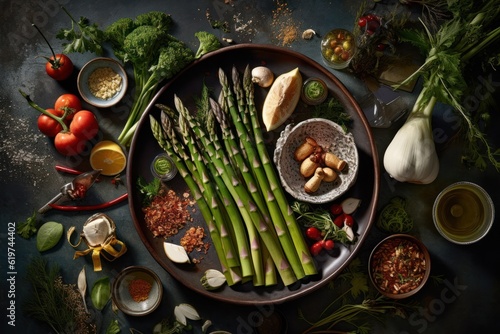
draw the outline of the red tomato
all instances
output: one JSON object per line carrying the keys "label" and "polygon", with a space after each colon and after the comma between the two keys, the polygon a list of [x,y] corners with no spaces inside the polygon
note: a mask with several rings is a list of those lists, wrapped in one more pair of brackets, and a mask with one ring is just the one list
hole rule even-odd
{"label": "red tomato", "polygon": [[335,218],[333,222],[334,224],[340,228],[342,228],[344,224],[344,214],[341,214]]}
{"label": "red tomato", "polygon": [[352,227],[354,224],[354,220],[352,216],[348,214],[344,214],[344,224],[350,227]]}
{"label": "red tomato", "polygon": [[343,213],[343,210],[341,204],[338,203],[334,203],[330,208],[331,213],[335,216],[339,215]]}
{"label": "red tomato", "polygon": [[[62,130],[62,126],[55,120],[44,114],[40,114],[37,121],[38,129],[39,127],[40,132],[49,137],[54,137]],[[46,111],[56,116],[61,116],[63,115],[53,109],[46,109]]]}
{"label": "red tomato", "polygon": [[318,228],[314,227],[309,227],[306,231],[306,236],[310,239],[314,240],[318,240],[322,238],[321,232]]}
{"label": "red tomato", "polygon": [[61,94],[63,95],[59,96],[55,103],[54,109],[58,111],[61,110],[61,116],[64,111],[67,108],[71,109],[71,112],[67,115],[66,119],[71,120],[76,112],[82,110],[82,104],[79,97],[73,94]]}
{"label": "red tomato", "polygon": [[87,141],[86,139],[76,137],[74,133],[68,132],[59,132],[55,137],[54,142],[56,150],[60,153],[65,156],[73,156],[82,153],[86,145]]}
{"label": "red tomato", "polygon": [[331,239],[326,239],[328,240],[324,240],[323,244],[323,248],[326,250],[332,250],[334,248],[335,244],[333,240]]}
{"label": "red tomato", "polygon": [[360,17],[358,21],[358,26],[361,27],[365,27],[367,22],[367,18],[365,17]]}
{"label": "red tomato", "polygon": [[75,114],[73,119],[69,127],[71,133],[73,133],[76,137],[88,140],[92,139],[98,132],[99,126],[96,118],[94,114],[87,110],[80,110]]}
{"label": "red tomato", "polygon": [[321,240],[322,241],[318,241],[312,245],[311,244],[310,251],[313,256],[314,256],[318,255],[321,251],[323,248],[323,241]]}
{"label": "red tomato", "polygon": [[46,64],[46,71],[49,76],[58,81],[66,80],[73,72],[74,66],[70,58],[63,54],[56,54],[54,59],[54,56],[50,57]]}

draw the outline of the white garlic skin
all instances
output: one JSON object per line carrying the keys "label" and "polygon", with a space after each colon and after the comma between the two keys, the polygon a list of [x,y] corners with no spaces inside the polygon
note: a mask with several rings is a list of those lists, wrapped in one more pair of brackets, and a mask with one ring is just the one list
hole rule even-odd
{"label": "white garlic skin", "polygon": [[270,87],[274,80],[274,75],[272,71],[268,68],[264,66],[259,66],[254,68],[253,68],[251,73],[252,77],[252,82],[256,83],[259,86],[265,88]]}

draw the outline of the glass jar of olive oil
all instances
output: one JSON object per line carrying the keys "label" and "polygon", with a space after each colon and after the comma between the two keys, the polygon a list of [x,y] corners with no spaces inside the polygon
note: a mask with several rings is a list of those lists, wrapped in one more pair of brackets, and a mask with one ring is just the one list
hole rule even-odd
{"label": "glass jar of olive oil", "polygon": [[452,242],[459,244],[469,244],[478,241],[486,235],[494,221],[495,212],[493,203],[487,192],[479,186],[473,183],[464,181],[455,183],[447,187],[439,193],[434,203],[433,210],[433,218],[436,228],[443,237]]}

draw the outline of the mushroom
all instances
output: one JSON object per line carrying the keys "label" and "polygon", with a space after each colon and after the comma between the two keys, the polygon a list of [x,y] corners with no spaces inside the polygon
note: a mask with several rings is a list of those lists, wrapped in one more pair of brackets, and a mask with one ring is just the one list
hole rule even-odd
{"label": "mushroom", "polygon": [[274,75],[272,71],[268,68],[264,66],[260,66],[253,68],[251,73],[252,77],[252,82],[253,82],[260,86],[265,88],[271,86],[274,80]]}

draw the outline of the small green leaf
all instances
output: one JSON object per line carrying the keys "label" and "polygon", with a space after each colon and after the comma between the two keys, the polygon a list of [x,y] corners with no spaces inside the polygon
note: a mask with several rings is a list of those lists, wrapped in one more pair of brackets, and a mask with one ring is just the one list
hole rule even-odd
{"label": "small green leaf", "polygon": [[95,308],[101,311],[105,306],[109,300],[111,294],[110,281],[109,277],[103,277],[95,282],[92,288],[91,295],[91,299],[93,304]]}
{"label": "small green leaf", "polygon": [[47,222],[42,225],[39,229],[37,235],[37,249],[41,252],[46,251],[54,247],[58,243],[61,238],[63,234],[64,229],[62,224],[56,222],[50,221],[52,222]]}

